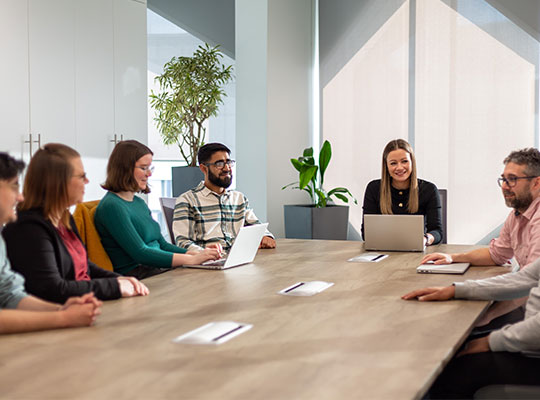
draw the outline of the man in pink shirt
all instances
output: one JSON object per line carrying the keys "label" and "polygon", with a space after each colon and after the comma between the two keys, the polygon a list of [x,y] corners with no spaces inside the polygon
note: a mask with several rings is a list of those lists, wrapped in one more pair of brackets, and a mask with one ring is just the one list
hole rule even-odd
{"label": "man in pink shirt", "polygon": [[[439,253],[428,254],[422,260],[422,264],[432,260],[435,264],[446,264],[454,262],[468,262],[472,265],[501,265],[507,263],[514,256],[521,269],[540,258],[540,152],[534,147],[511,152],[504,160],[505,168],[498,181],[507,206],[514,209],[507,218],[498,238],[492,240],[488,248],[483,248],[464,253],[449,254]],[[496,303],[478,324],[479,327],[489,322],[494,318],[515,309],[520,305],[525,303],[526,298],[513,301]]]}

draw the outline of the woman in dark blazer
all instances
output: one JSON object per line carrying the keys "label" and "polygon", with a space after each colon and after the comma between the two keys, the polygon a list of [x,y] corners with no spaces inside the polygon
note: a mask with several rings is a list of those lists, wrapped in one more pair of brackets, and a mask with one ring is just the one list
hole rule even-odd
{"label": "woman in dark blazer", "polygon": [[[383,151],[382,164],[382,177],[369,183],[365,192],[363,207],[363,214],[402,214],[423,215],[425,220],[425,245],[434,245],[440,243],[443,237],[441,211],[441,204],[438,190],[435,184],[418,178],[414,153],[409,143],[402,139],[397,139],[389,142]],[[364,228],[362,223],[362,234],[365,240]]]}
{"label": "woman in dark blazer", "polygon": [[103,269],[89,261],[86,251],[69,210],[70,206],[82,202],[85,186],[88,182],[80,156],[74,149],[61,144],[48,144],[35,153],[29,164],[24,184],[23,194],[24,200],[18,205],[18,218],[16,222],[6,226],[2,233],[6,242],[8,256],[13,269],[24,276],[26,289],[29,293],[50,301],[62,303],[70,297],[93,292],[97,298],[104,300],[148,294],[148,290],[144,284],[132,277],[123,277],[113,272]]}

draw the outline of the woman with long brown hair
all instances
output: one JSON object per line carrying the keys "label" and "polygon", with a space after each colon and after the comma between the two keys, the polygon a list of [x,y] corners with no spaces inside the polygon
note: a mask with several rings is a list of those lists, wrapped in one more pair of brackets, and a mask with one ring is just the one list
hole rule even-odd
{"label": "woman with long brown hair", "polygon": [[87,252],[81,240],[68,207],[82,202],[85,186],[88,182],[79,153],[66,145],[50,143],[44,146],[35,153],[28,166],[23,189],[24,200],[18,205],[18,221],[6,226],[3,232],[7,247],[7,252],[13,269],[24,276],[26,289],[30,293],[44,299],[55,302],[64,302],[70,297],[92,292],[101,300],[148,294],[146,286],[134,278],[127,278],[101,268],[88,260]]}
{"label": "woman with long brown hair", "polygon": [[136,193],[150,193],[148,180],[152,173],[152,152],[146,145],[134,140],[126,140],[118,143],[111,154],[107,168],[107,178],[102,187],[108,191],[96,209],[95,224],[103,245],[112,261],[115,271],[125,275],[134,276],[141,279],[166,271],[173,267],[189,264],[200,264],[205,261],[219,258],[221,252],[214,247],[199,251],[190,251],[185,254],[186,250],[167,242],[163,237],[158,223],[152,219],[150,210],[142,198],[138,197]]}
{"label": "woman with long brown hair", "polygon": [[[427,246],[440,243],[442,239],[441,204],[437,187],[432,183],[418,178],[415,157],[412,148],[408,142],[402,139],[397,139],[389,142],[383,151],[382,164],[382,177],[369,183],[365,192],[363,207],[363,214],[412,214],[425,216],[425,240]],[[362,234],[364,234],[362,225]]]}

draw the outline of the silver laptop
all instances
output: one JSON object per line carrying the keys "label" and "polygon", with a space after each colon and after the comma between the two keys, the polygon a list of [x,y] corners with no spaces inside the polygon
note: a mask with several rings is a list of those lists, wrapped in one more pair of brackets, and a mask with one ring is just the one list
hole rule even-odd
{"label": "silver laptop", "polygon": [[378,215],[366,214],[364,217],[364,226],[365,240],[364,249],[369,250],[392,251],[424,251],[424,215]]}
{"label": "silver laptop", "polygon": [[436,265],[432,263],[423,264],[417,267],[417,273],[447,274],[464,274],[471,264],[467,262],[468,263],[457,263]]}
{"label": "silver laptop", "polygon": [[200,265],[184,265],[184,267],[190,268],[222,270],[250,263],[254,260],[256,254],[261,241],[266,231],[268,223],[242,227],[239,232],[226,258],[214,261],[208,261]]}

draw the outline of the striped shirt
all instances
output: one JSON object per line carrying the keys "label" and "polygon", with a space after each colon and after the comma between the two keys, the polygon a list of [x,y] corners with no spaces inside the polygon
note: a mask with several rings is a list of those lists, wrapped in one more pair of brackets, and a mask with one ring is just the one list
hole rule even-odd
{"label": "striped shirt", "polygon": [[[206,187],[203,180],[197,187],[186,192],[179,196],[176,202],[173,220],[173,232],[177,246],[190,250],[199,250],[209,243],[219,242],[226,251],[230,249],[241,227],[260,223],[253,211],[249,206],[248,199],[240,192],[226,189],[223,194],[217,194]],[[273,237],[270,232],[266,231],[265,235]]]}

